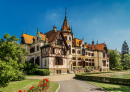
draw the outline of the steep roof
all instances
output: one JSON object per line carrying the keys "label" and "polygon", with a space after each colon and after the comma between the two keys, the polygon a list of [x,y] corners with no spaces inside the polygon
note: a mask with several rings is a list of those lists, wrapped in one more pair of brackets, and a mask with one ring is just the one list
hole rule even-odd
{"label": "steep roof", "polygon": [[106,46],[103,42],[102,44],[92,45],[85,45],[85,49],[86,48],[94,50],[100,50],[98,51],[104,50],[105,45]]}
{"label": "steep roof", "polygon": [[21,37],[24,37],[25,43],[29,44],[33,43],[33,37],[35,40],[35,36],[30,35],[26,34],[22,34]]}
{"label": "steep roof", "polygon": [[46,35],[48,39],[52,36],[51,35],[55,33],[55,32],[56,31],[52,30],[44,34]]}
{"label": "steep roof", "polygon": [[50,36],[49,40],[49,44],[50,43],[54,41],[56,36],[58,35],[60,31],[58,31],[56,32]]}
{"label": "steep roof", "polygon": [[43,41],[47,40],[49,39],[45,37],[47,36],[42,33],[40,33],[40,35]]}
{"label": "steep roof", "polygon": [[61,28],[61,31],[64,31],[71,32],[69,24],[67,18],[66,14],[65,17],[63,24]]}
{"label": "steep roof", "polygon": [[106,45],[107,44],[101,43],[103,44],[99,44],[95,45],[98,50],[103,50]]}
{"label": "steep roof", "polygon": [[73,45],[76,46],[80,46],[82,42],[80,39],[74,38],[73,41]]}

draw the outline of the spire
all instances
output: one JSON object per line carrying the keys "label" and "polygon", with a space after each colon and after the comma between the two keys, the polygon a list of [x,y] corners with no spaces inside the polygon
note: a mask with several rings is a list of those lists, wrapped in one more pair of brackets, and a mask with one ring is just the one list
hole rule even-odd
{"label": "spire", "polygon": [[66,13],[67,15],[66,10],[68,8],[65,8],[65,18],[62,26],[61,31],[66,31],[71,32],[71,31],[67,18]]}
{"label": "spire", "polygon": [[28,34],[28,27],[27,30],[26,34]]}
{"label": "spire", "polygon": [[92,45],[94,45],[94,39],[93,37]]}
{"label": "spire", "polygon": [[67,20],[67,18],[66,13],[67,15],[66,10],[68,8],[65,8],[65,20]]}
{"label": "spire", "polygon": [[37,35],[38,33],[38,26],[37,28]]}
{"label": "spire", "polygon": [[97,39],[97,43],[98,45],[98,41]]}

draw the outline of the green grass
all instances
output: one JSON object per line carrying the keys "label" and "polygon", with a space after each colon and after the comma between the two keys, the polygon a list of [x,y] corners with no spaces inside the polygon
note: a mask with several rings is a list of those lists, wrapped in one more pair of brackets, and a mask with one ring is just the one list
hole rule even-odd
{"label": "green grass", "polygon": [[123,85],[113,84],[103,83],[90,81],[86,81],[100,87],[110,92],[130,92],[130,86]]}
{"label": "green grass", "polygon": [[32,85],[38,84],[40,80],[36,79],[26,79],[28,80],[18,81],[10,82],[8,86],[4,88],[0,88],[0,92],[16,92],[14,91],[18,92],[18,90],[25,90],[29,89]]}
{"label": "green grass", "polygon": [[110,77],[119,78],[130,78],[130,74],[121,74],[112,76]]}
{"label": "green grass", "polygon": [[[10,82],[8,86],[4,88],[0,88],[0,92],[19,92],[17,91],[22,90],[23,91],[24,90],[28,90],[33,84],[35,86],[36,85],[40,82],[38,81],[42,81],[38,79],[25,79],[27,80],[19,81]],[[57,89],[59,85],[56,83],[50,81],[50,86],[48,90],[46,91],[49,92],[55,92]]]}
{"label": "green grass", "polygon": [[48,92],[55,92],[59,86],[58,84],[54,82],[50,82],[50,86],[47,91]]}

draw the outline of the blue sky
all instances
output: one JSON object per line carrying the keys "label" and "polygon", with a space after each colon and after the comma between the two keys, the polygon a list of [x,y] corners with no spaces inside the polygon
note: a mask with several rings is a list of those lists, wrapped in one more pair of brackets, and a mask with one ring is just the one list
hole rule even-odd
{"label": "blue sky", "polygon": [[54,25],[57,27],[57,30],[60,30],[65,16],[65,7],[67,7],[67,16],[70,26],[72,25],[73,31],[75,37],[81,39],[84,37],[85,42],[89,43],[87,44],[91,44],[93,38],[96,44],[97,40],[100,43],[106,42],[108,49],[116,49],[116,48],[120,51],[121,51],[122,45],[125,40],[128,44],[130,47],[130,0],[0,0],[0,38],[2,38],[5,33],[9,33],[11,35],[15,35],[20,38],[21,33],[22,35],[22,29],[24,33],[26,33],[28,29],[28,34],[32,35],[36,35],[37,26],[39,30],[40,31],[44,33],[45,33],[51,30],[52,30]]}

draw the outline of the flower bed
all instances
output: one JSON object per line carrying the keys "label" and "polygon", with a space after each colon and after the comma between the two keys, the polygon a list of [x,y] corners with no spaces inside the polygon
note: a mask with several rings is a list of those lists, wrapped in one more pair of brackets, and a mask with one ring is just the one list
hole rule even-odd
{"label": "flower bed", "polygon": [[42,92],[46,91],[49,87],[49,81],[46,77],[46,79],[43,79],[43,80],[39,82],[39,84],[31,87],[27,90],[22,90],[24,91],[20,90],[17,92]]}

